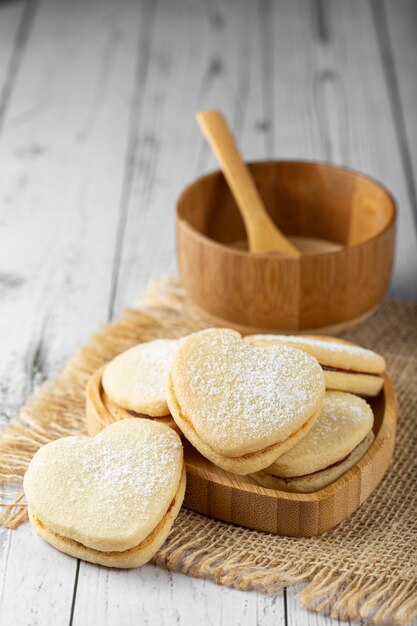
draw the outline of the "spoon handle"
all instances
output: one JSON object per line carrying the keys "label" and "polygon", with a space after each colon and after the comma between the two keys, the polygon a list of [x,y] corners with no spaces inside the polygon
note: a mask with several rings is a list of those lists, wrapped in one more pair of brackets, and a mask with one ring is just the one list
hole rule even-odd
{"label": "spoon handle", "polygon": [[248,236],[249,250],[256,253],[279,252],[287,256],[300,257],[300,252],[281,232],[272,221],[264,206],[249,170],[243,161],[230,130],[221,112],[215,110],[199,111],[196,117],[203,132],[217,159],[242,216]]}

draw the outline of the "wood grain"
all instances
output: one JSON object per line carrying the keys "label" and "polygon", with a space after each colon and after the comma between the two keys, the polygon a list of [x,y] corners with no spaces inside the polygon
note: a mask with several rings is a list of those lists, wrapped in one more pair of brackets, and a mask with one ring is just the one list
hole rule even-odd
{"label": "wood grain", "polygon": [[[109,295],[111,291],[113,259],[128,136],[130,105],[139,34],[136,28],[140,7],[135,1],[119,3],[116,10],[113,1],[87,1],[70,9],[66,2],[45,0],[39,9],[15,78],[13,93],[9,99],[0,144],[0,209],[1,215],[0,278],[1,304],[0,405],[2,416],[8,418],[15,414],[32,389],[62,366],[76,346],[108,319]],[[69,624],[77,572],[77,560],[69,559],[37,542],[35,548],[33,535],[28,529],[5,538],[1,557],[0,620],[1,624]],[[0,5],[0,24],[6,28],[4,11],[11,12],[12,2]]]}
{"label": "wood grain", "polygon": [[[375,441],[367,453],[357,464],[331,485],[317,492],[309,494],[287,493],[259,486],[250,477],[234,475],[219,468],[202,456],[184,439],[184,454],[187,473],[187,485],[184,503],[185,508],[230,523],[269,533],[299,537],[307,537],[321,534],[337,525],[356,510],[379,484],[390,463],[394,447],[397,415],[397,402],[395,389],[388,375],[384,373],[384,388],[378,397],[370,400],[374,415],[374,425]],[[87,431],[92,437],[116,420],[108,411],[103,403],[102,374],[104,368],[100,368],[90,379],[86,392]]]}
{"label": "wood grain", "polygon": [[30,525],[26,524],[19,532],[9,531],[8,536],[5,540],[0,563],[0,577],[2,581],[0,593],[0,615],[2,624],[15,624],[19,626],[34,625],[60,625],[67,624],[72,602],[75,574],[77,562],[63,554],[58,552],[44,542],[36,540]]}
{"label": "wood grain", "polygon": [[177,203],[177,254],[182,283],[191,300],[223,325],[231,325],[247,332],[320,331],[332,326],[341,328],[371,311],[376,307],[386,292],[391,272],[395,231],[395,205],[391,196],[373,180],[345,169],[322,164],[293,161],[263,161],[249,166],[263,201],[272,219],[285,234],[325,239],[341,245],[340,250],[291,258],[273,254],[254,254],[235,248],[234,243],[244,236],[243,222],[227,185],[219,172],[198,179],[183,192]]}
{"label": "wood grain", "polygon": [[[142,85],[143,95],[132,132],[136,139],[126,210],[126,217],[115,298],[115,311],[135,300],[151,278],[175,269],[175,201],[181,190],[189,181],[203,170],[214,169],[216,163],[195,121],[195,112],[204,107],[217,107],[222,109],[235,130],[243,153],[260,158],[265,157],[265,132],[262,128],[263,113],[259,64],[259,38],[253,35],[259,28],[257,6],[250,0],[229,0],[221,5],[197,3],[192,0],[177,1],[158,6],[153,23],[153,37],[149,44],[149,79]],[[177,32],[187,33],[179,38]]]}
{"label": "wood grain", "polygon": [[38,4],[37,0],[26,0],[8,5],[3,8],[3,14],[4,18],[1,22],[0,29],[1,44],[0,79],[1,90],[0,95],[0,134],[1,134],[7,113],[10,101],[14,90],[22,59],[24,57],[29,36],[36,13]]}
{"label": "wood grain", "polygon": [[[130,93],[138,34],[132,23],[132,3],[127,3],[116,17],[113,2],[101,3],[101,21],[96,22],[95,1],[76,11],[65,12],[65,3],[53,2],[43,4],[30,40],[33,47],[20,68],[0,143],[2,241],[11,243],[0,247],[0,264],[3,272],[2,327],[4,333],[1,356],[2,390],[2,411],[8,416],[15,414],[19,405],[34,386],[63,364],[68,355],[99,325],[107,321],[109,293],[111,289],[113,259],[129,121],[129,100],[119,94]],[[96,279],[91,283],[87,268]],[[79,39],[75,47],[73,39],[74,32]],[[102,149],[111,144],[112,150]]]}
{"label": "wood grain", "polygon": [[[312,3],[307,0],[283,0],[267,4],[265,20],[269,34],[269,55],[266,67],[266,97],[272,117],[271,122],[272,137],[269,157],[299,159],[318,159],[354,168],[376,178],[388,187],[396,198],[399,210],[397,237],[402,244],[396,247],[391,294],[398,297],[417,298],[417,282],[414,277],[417,264],[417,239],[408,189],[390,102],[390,88],[386,82],[370,2],[359,0],[322,0]],[[401,12],[395,1],[389,2],[392,11]],[[412,110],[408,109],[410,119],[416,119]]]}
{"label": "wood grain", "polygon": [[[196,2],[184,0],[146,4],[152,8],[138,14],[144,3],[111,0],[76,3],[45,0],[39,2],[0,2],[0,89],[4,92],[3,76],[10,74],[10,59],[16,59],[3,113],[4,133],[0,138],[0,261],[1,419],[13,416],[34,385],[57,370],[76,346],[113,311],[136,300],[150,278],[174,269],[174,203],[179,190],[194,177],[217,166],[192,120],[197,108],[220,107],[231,121],[242,150],[249,160],[271,157],[324,159],[358,168],[381,179],[394,191],[400,207],[397,258],[390,292],[399,297],[417,298],[417,257],[410,199],[391,102],[392,83],[387,83],[369,0],[348,3],[304,0]],[[158,615],[168,623],[197,624],[239,623],[245,626],[274,623],[319,626],[338,623],[296,606],[294,587],[276,596],[226,591],[208,582],[184,578],[147,567],[126,594],[126,580],[115,573],[81,564],[78,580],[67,576],[64,561],[74,570],[74,561],[39,543],[35,551],[31,529],[23,527],[18,542],[5,533],[0,563],[3,593],[0,597],[0,622],[17,626],[97,622],[131,624],[140,615],[151,624],[159,597]],[[386,0],[389,31],[410,151],[414,150],[415,109],[413,61],[416,57],[413,0]],[[29,4],[39,5],[38,12],[26,27],[18,20]],[[22,581],[22,566],[33,553],[40,568],[28,568]],[[26,44],[16,49],[17,30],[26,29]],[[74,596],[74,613],[66,599]],[[39,154],[39,147],[47,145],[50,151]],[[415,177],[417,159],[410,159]],[[80,130],[85,143],[76,141]]]}
{"label": "wood grain", "polygon": [[400,154],[407,186],[409,201],[413,212],[415,229],[417,230],[417,117],[415,113],[415,103],[417,99],[417,55],[415,51],[417,26],[417,4],[411,0],[400,0],[396,3],[385,0],[383,11],[379,10],[377,3],[373,2],[374,14],[382,61],[384,66],[386,81],[388,86],[392,113],[397,133]]}
{"label": "wood grain", "polygon": [[211,581],[192,578],[178,573],[169,572],[150,564],[136,570],[126,571],[109,571],[104,568],[98,568],[85,563],[80,571],[79,586],[73,621],[73,626],[83,626],[91,618],[98,615],[106,616],[100,626],[114,626],[114,624],[140,624],[166,626],[185,624],[216,626],[222,623],[245,626],[260,624],[264,626],[285,626],[282,598],[284,592],[279,592],[274,596],[266,596],[259,592],[246,593],[217,585]]}

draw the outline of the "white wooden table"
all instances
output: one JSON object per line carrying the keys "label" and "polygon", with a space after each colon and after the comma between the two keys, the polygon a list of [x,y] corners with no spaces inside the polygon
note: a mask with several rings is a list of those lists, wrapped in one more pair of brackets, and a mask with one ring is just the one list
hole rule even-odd
{"label": "white wooden table", "polygon": [[[417,124],[414,106],[417,100],[417,5],[414,0],[226,0],[82,0],[9,1],[0,2],[0,407],[2,423],[15,414],[33,388],[63,365],[78,344],[140,294],[150,278],[174,270],[174,206],[176,194],[186,182],[215,165],[192,117],[198,108],[220,107],[231,122],[247,159],[278,157],[323,159],[352,166],[380,178],[396,195],[399,207],[398,243],[391,295],[417,300],[416,178],[417,164]],[[1,626],[81,624],[282,625],[328,625],[337,623],[297,608],[295,588],[272,596],[236,591],[148,566],[130,572],[106,570],[61,555],[33,535],[27,525],[14,532],[2,532],[0,570],[0,622]]]}

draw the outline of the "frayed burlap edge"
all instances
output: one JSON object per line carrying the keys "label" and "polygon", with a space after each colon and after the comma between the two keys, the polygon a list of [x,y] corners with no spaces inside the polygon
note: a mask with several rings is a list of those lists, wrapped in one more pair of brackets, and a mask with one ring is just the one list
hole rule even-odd
{"label": "frayed burlap edge", "polygon": [[[308,583],[299,596],[301,606],[341,619],[363,619],[373,623],[408,624],[417,614],[417,582],[413,580],[358,574],[343,570],[340,564],[331,567],[309,562],[297,563],[290,559],[272,563],[265,555],[259,557],[245,548],[239,549],[236,544],[226,546],[222,538],[229,525],[203,517],[190,511],[182,510],[168,540],[153,560],[170,571],[174,569],[193,576],[208,578],[220,584],[243,590],[257,589],[272,592],[298,582]],[[184,301],[183,293],[176,279],[168,278],[150,286],[138,309],[126,309],[119,320],[106,326],[86,344],[79,348],[63,371],[54,379],[43,384],[27,402],[17,417],[0,432],[0,482],[5,486],[0,523],[7,528],[16,528],[28,517],[22,493],[16,494],[30,460],[38,448],[50,441],[63,436],[85,432],[85,385],[92,372],[120,352],[136,343],[160,337],[178,337],[211,324],[199,311]],[[208,531],[214,528],[216,538],[207,543]]]}
{"label": "frayed burlap edge", "polygon": [[298,596],[301,606],[340,620],[364,620],[369,623],[409,624],[417,613],[417,586],[415,581],[402,581],[369,576],[369,574],[356,576],[349,572],[342,571],[339,565],[332,568],[319,565],[299,565],[288,562],[282,564],[265,562],[265,557],[257,559],[253,554],[233,546],[226,550],[223,545],[207,546],[207,537],[203,529],[194,539],[184,544],[184,531],[191,537],[193,532],[192,523],[180,521],[174,529],[174,536],[159,552],[154,562],[164,567],[197,577],[210,579],[217,583],[245,591],[254,589],[272,593],[296,583],[308,583]]}

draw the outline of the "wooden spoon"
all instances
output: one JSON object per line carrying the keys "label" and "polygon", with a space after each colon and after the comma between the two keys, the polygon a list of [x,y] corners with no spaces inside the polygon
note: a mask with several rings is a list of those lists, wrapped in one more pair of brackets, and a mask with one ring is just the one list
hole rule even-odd
{"label": "wooden spoon", "polygon": [[287,256],[299,257],[301,253],[280,231],[267,213],[251,175],[241,156],[230,130],[221,112],[215,110],[199,111],[196,116],[199,124],[218,161],[231,191],[235,199],[243,219],[247,233],[250,252],[258,253],[277,252]]}

